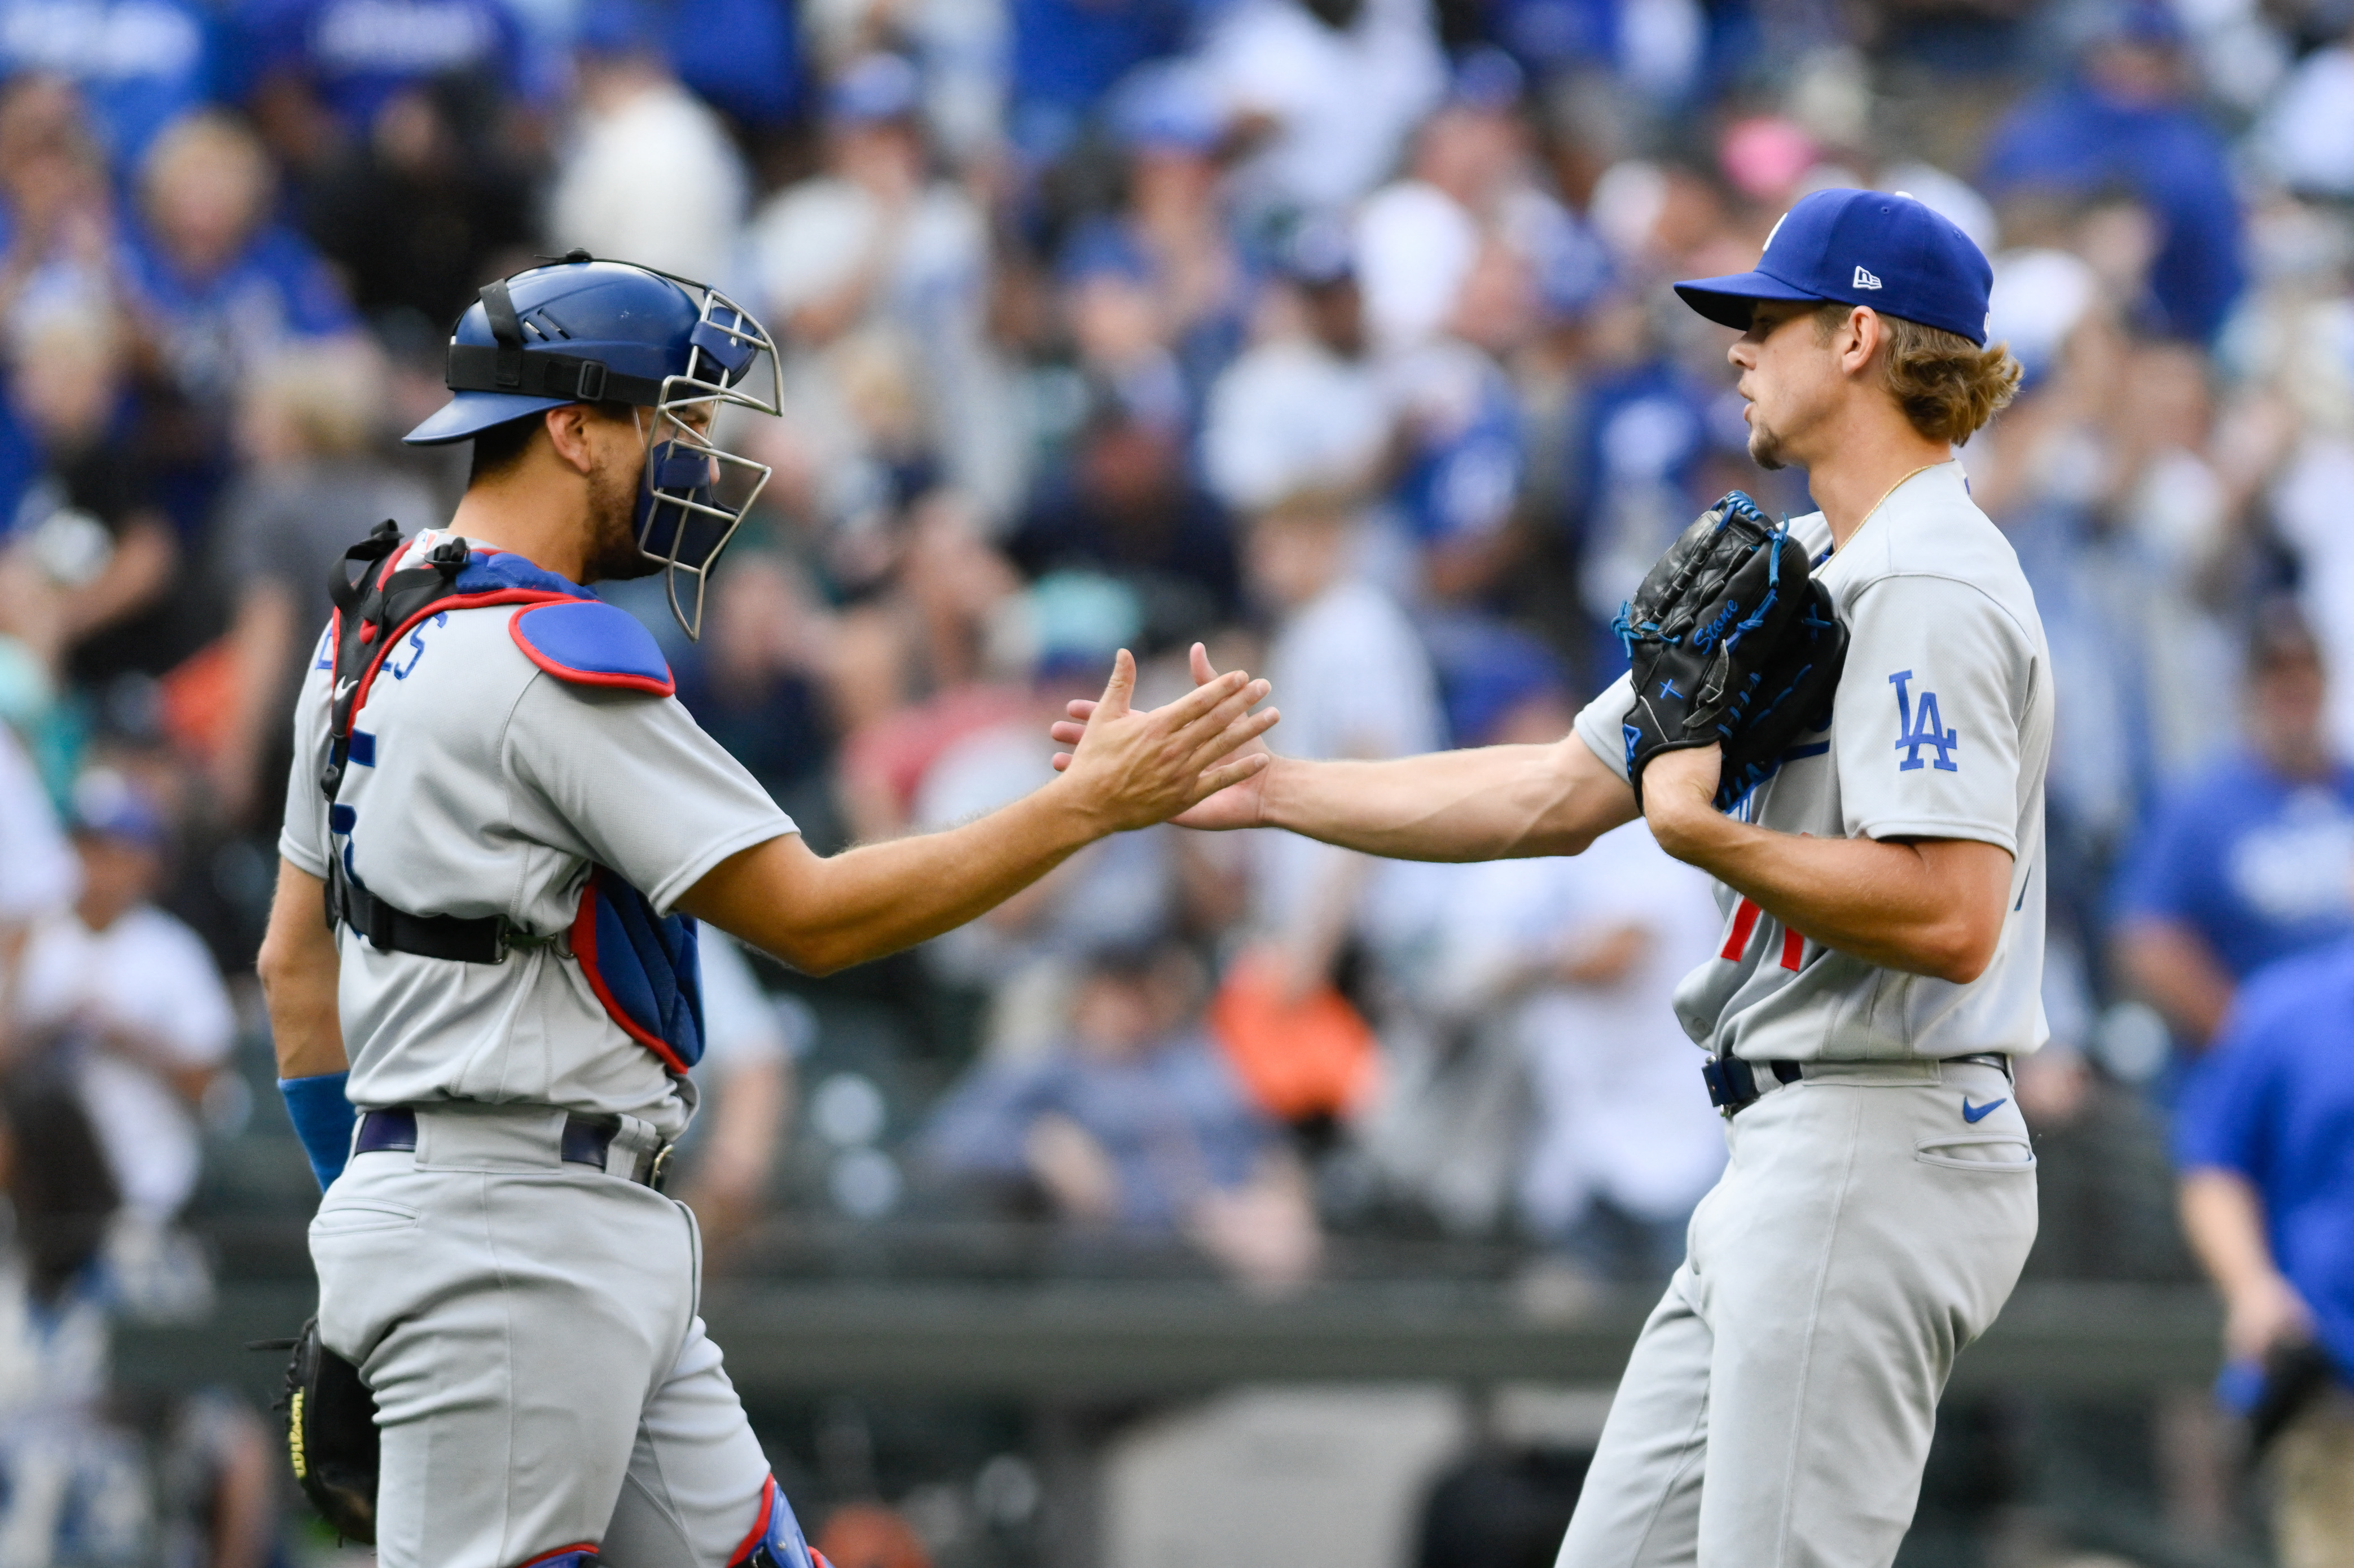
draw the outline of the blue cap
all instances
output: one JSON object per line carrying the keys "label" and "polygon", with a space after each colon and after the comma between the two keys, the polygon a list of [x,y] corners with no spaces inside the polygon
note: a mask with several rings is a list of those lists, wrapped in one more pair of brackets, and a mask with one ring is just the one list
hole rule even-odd
{"label": "blue cap", "polygon": [[1806,196],[1775,225],[1756,269],[1745,273],[1677,282],[1675,291],[1693,309],[1713,322],[1746,331],[1755,301],[1835,302],[1856,305],[1956,334],[1983,347],[1993,270],[1982,251],[1956,225],[1910,196],[1854,189],[1827,189]]}
{"label": "blue cap", "polygon": [[146,789],[112,768],[96,768],[84,772],[73,786],[71,800],[72,827],[79,833],[126,842],[150,851],[162,852],[169,833],[164,815]]}
{"label": "blue cap", "polygon": [[833,81],[827,95],[827,111],[836,121],[854,124],[868,124],[905,118],[914,113],[921,99],[921,81],[916,68],[901,55],[879,52],[866,55],[850,63]]}
{"label": "blue cap", "polygon": [[1198,71],[1170,64],[1140,68],[1116,91],[1108,119],[1121,146],[1130,152],[1172,152],[1205,154],[1216,149],[1225,132],[1225,116],[1216,95]]}

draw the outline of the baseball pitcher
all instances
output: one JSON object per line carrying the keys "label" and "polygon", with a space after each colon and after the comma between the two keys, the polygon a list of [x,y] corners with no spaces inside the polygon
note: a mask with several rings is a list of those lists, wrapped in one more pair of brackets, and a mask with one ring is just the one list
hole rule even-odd
{"label": "baseball pitcher", "polygon": [[[1134,664],[1119,655],[1097,726],[1061,778],[996,813],[951,831],[817,857],[749,775],[686,715],[652,635],[579,585],[663,571],[680,622],[695,636],[708,573],[768,473],[726,448],[716,418],[778,413],[775,346],[750,314],[704,285],[580,253],[484,287],[449,344],[450,402],[407,437],[414,444],[473,441],[471,482],[447,529],[404,539],[388,524],[349,552],[300,705],[276,898],[260,964],[288,1105],[326,1193],[309,1234],[322,1292],[315,1329],[296,1361],[293,1458],[305,1484],[345,1529],[374,1539],[385,1567],[809,1568],[813,1561],[698,1317],[699,1246],[692,1215],[660,1190],[670,1150],[692,1114],[702,1031],[695,921],[705,918],[801,969],[823,973],[919,942],[994,906],[1099,836],[1159,821],[1267,765],[1235,751],[1274,722],[1262,683],[1231,675],[1150,714],[1129,709]],[[325,1430],[328,1412],[369,1418],[375,1431]]]}
{"label": "baseball pitcher", "polygon": [[[1377,854],[1438,861],[1573,853],[1639,812],[1664,848],[1715,877],[1724,920],[1718,950],[1681,983],[1675,1003],[1728,1124],[1730,1164],[1691,1223],[1686,1259],[1641,1332],[1559,1559],[1564,1568],[1860,1568],[1891,1563],[1913,1515],[1937,1400],[1956,1352],[1989,1325],[2011,1291],[2036,1230],[2035,1161],[2010,1087],[2011,1061],[2042,1044],[2043,787],[2054,713],[2050,662],[2037,610],[2010,546],[1973,501],[1954,451],[2009,399],[2020,372],[2005,350],[1985,346],[1989,264],[1957,228],[1906,196],[1831,189],[1808,196],[1780,220],[1755,271],[1677,285],[1694,310],[1742,334],[1731,348],[1755,461],[1805,469],[1819,512],[1776,526],[1736,493],[1702,518],[1660,560],[1620,620],[1634,671],[1585,707],[1564,740],[1372,763],[1278,761],[1178,819],[1197,828],[1276,826]],[[1096,708],[1078,703],[1056,738],[1080,740]]]}

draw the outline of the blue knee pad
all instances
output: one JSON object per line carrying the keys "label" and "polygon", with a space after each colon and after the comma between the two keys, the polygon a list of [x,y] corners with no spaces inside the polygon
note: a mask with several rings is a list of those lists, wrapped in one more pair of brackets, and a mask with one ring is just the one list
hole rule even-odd
{"label": "blue knee pad", "polygon": [[558,1548],[526,1560],[517,1568],[599,1568],[598,1546],[588,1543],[579,1543]]}
{"label": "blue knee pad", "polygon": [[730,1560],[729,1568],[830,1568],[824,1558],[807,1544],[793,1510],[771,1475],[765,1482],[761,1496],[759,1515],[753,1529]]}

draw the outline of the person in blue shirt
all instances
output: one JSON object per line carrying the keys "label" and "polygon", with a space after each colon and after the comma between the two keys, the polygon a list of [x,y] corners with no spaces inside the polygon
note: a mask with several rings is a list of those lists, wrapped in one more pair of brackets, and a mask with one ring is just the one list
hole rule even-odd
{"label": "person in blue shirt", "polygon": [[248,370],[293,341],[355,333],[359,322],[333,271],[304,239],[270,220],[273,174],[266,153],[256,136],[225,114],[209,112],[188,117],[160,137],[143,167],[137,212],[126,228],[119,262],[131,302],[157,347],[167,374],[194,408],[225,409],[237,397]]}
{"label": "person in blue shirt", "polygon": [[134,167],[154,137],[172,121],[209,101],[219,90],[217,26],[207,8],[188,0],[0,0],[0,78],[40,72],[73,82],[87,104],[93,131],[118,171]]}
{"label": "person in blue shirt", "polygon": [[2225,1349],[2236,1376],[2257,1383],[2255,1425],[2276,1431],[2268,1446],[2275,1549],[2285,1568],[2324,1568],[2354,1561],[2354,1486],[2348,1485],[2348,1457],[2354,1449],[2354,938],[2267,968],[2243,991],[2212,1051],[2185,1086],[2176,1118],[2181,1212],[2188,1238],[2226,1299]]}
{"label": "person in blue shirt", "polygon": [[1034,1062],[985,1062],[938,1107],[918,1145],[934,1169],[950,1178],[1032,1188],[1067,1222],[1146,1241],[1182,1234],[1245,1279],[1268,1288],[1298,1285],[1314,1265],[1319,1244],[1301,1172],[1276,1125],[1251,1105],[1230,1063],[1199,1027],[1199,969],[1181,948],[1144,945],[1095,954],[1072,1001],[1069,1044]]}
{"label": "person in blue shirt", "polygon": [[369,137],[382,113],[408,92],[453,77],[480,79],[504,97],[532,104],[553,96],[559,67],[548,51],[536,46],[506,0],[243,0],[241,50],[254,111],[279,154],[300,167],[314,166],[343,145]]}
{"label": "person in blue shirt", "polygon": [[2263,615],[2248,662],[2247,743],[2181,782],[2160,806],[2122,867],[2114,948],[2122,976],[2164,1012],[2182,1044],[2196,1051],[2212,1036],[2240,985],[2263,966],[2354,932],[2354,769],[2332,752],[2323,729],[2325,676],[2311,636],[2293,620]]}
{"label": "person in blue shirt", "polygon": [[2071,76],[2022,103],[1996,129],[1988,146],[1979,186],[1995,199],[2026,192],[2090,199],[2119,188],[2132,192],[2157,217],[2161,238],[2149,272],[2148,324],[2161,334],[2204,344],[2214,339],[2244,283],[2243,226],[2224,142],[2187,97],[2179,20],[2161,0],[2116,0],[2107,7]]}
{"label": "person in blue shirt", "polygon": [[1066,152],[1101,101],[1129,71],[1148,61],[1172,55],[1185,43],[1193,9],[1185,0],[1011,0],[1010,125],[1014,143],[1027,156],[1043,165]]}

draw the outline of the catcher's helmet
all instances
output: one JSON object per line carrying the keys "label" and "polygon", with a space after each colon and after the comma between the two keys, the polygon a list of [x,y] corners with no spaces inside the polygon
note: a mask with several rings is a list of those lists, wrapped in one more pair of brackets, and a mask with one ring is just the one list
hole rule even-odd
{"label": "catcher's helmet", "polygon": [[[617,402],[652,411],[643,426],[648,453],[637,516],[640,548],[667,577],[672,608],[691,638],[698,635],[707,573],[769,477],[769,468],[716,446],[712,421],[700,428],[682,416],[696,408],[715,417],[726,405],[778,415],[782,384],[774,342],[751,314],[708,285],[575,250],[559,262],[530,269],[488,285],[460,319],[450,340],[446,380],[455,396],[404,438],[411,445],[445,445],[571,402]],[[680,574],[694,578],[692,609],[678,595]]]}

